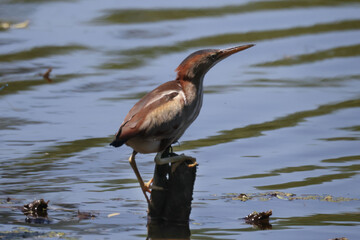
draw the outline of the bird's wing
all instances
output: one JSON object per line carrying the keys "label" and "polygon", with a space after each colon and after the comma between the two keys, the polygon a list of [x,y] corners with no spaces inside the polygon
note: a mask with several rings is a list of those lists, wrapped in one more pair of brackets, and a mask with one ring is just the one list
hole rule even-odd
{"label": "bird's wing", "polygon": [[180,117],[185,101],[183,97],[181,85],[176,81],[171,81],[161,85],[157,88],[150,92],[137,102],[127,115],[116,136],[116,139],[125,142],[133,137],[138,135],[151,136],[155,138],[161,135],[167,135],[177,129],[181,123]]}

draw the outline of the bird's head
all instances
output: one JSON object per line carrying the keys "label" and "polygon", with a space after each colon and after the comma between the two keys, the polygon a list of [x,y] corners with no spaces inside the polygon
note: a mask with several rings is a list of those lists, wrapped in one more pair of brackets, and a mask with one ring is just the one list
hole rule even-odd
{"label": "bird's head", "polygon": [[203,78],[206,73],[216,64],[222,60],[233,54],[254,46],[254,44],[250,44],[248,45],[244,45],[230,48],[222,49],[206,49],[197,51],[191,54],[177,67],[176,71],[178,74],[177,79],[188,80],[190,81]]}

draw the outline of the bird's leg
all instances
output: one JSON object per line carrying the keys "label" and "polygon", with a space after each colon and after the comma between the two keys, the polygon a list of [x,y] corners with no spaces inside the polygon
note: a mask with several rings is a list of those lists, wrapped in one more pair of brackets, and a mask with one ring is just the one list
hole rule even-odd
{"label": "bird's leg", "polygon": [[155,160],[156,164],[161,165],[171,163],[175,163],[171,165],[173,166],[172,167],[171,171],[174,172],[176,169],[183,161],[188,160],[192,161],[193,163],[187,166],[192,167],[197,166],[196,158],[191,157],[183,154],[175,156],[171,156],[163,158],[162,155],[164,152],[168,150],[168,149],[165,150],[160,152],[156,154]]}
{"label": "bird's leg", "polygon": [[129,162],[137,178],[143,193],[149,205],[150,203],[150,201],[146,193],[148,190],[150,193],[149,186],[151,184],[152,180],[151,180],[146,184],[144,184],[143,180],[138,170],[135,160],[135,155],[138,153],[135,151],[134,150],[129,159]]}

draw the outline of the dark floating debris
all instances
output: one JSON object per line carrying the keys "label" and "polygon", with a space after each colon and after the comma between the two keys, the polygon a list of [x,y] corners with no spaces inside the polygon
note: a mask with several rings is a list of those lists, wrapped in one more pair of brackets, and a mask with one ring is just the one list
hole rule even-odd
{"label": "dark floating debris", "polygon": [[321,195],[311,194],[313,195],[305,194],[297,196],[296,194],[284,192],[276,191],[271,191],[273,192],[253,193],[239,193],[241,194],[235,193],[229,193],[222,197],[226,199],[237,200],[245,202],[249,200],[253,200],[268,201],[273,199],[277,199],[289,201],[302,200],[317,200],[329,202],[340,202],[355,201],[359,201],[360,199],[356,198],[336,197],[329,195]]}
{"label": "dark floating debris", "polygon": [[80,212],[80,210],[78,210],[77,216],[79,220],[89,219],[93,219],[97,216],[95,214],[88,212]]}
{"label": "dark floating debris", "polygon": [[16,203],[17,204],[21,204],[23,201],[23,199],[19,199],[11,197],[7,197],[5,198],[0,198],[0,207],[3,208],[13,208],[20,209],[24,208],[21,206],[16,206],[18,207],[11,206]]}
{"label": "dark floating debris", "polygon": [[48,81],[50,84],[52,81],[51,77],[50,79],[50,74],[52,70],[51,66],[46,72],[42,75],[44,79]]}
{"label": "dark floating debris", "polygon": [[27,204],[24,205],[23,210],[24,213],[42,213],[47,211],[48,204],[50,201],[45,202],[44,199],[39,199],[41,200],[36,200],[31,203]]}
{"label": "dark floating debris", "polygon": [[328,239],[331,240],[349,240],[349,239],[345,237],[340,237],[342,238],[338,238]]}
{"label": "dark floating debris", "polygon": [[245,220],[252,223],[253,222],[261,221],[265,219],[269,219],[269,218],[272,214],[272,210],[270,210],[266,212],[259,212],[259,213],[255,211],[254,212],[250,214],[245,217]]}
{"label": "dark floating debris", "polygon": [[43,77],[43,79],[50,83],[54,82],[53,81],[50,77],[50,73],[52,72],[52,67],[49,67],[48,69],[44,74],[40,73],[38,75]]}
{"label": "dark floating debris", "polygon": [[25,221],[29,223],[39,223],[37,224],[49,223],[47,211],[48,204],[50,201],[45,202],[44,199],[39,199],[41,200],[36,200],[30,203],[23,206],[22,211],[26,217]]}
{"label": "dark floating debris", "polygon": [[242,194],[237,195],[236,197],[232,197],[233,200],[237,200],[244,201],[244,202],[248,200],[253,199],[251,198],[253,197],[248,194],[240,193]]}
{"label": "dark floating debris", "polygon": [[272,210],[268,210],[270,211],[262,212],[258,212],[254,211],[254,212],[248,215],[244,218],[246,223],[254,226],[260,228],[258,229],[265,230],[272,229],[272,225],[269,222],[269,218],[272,214]]}

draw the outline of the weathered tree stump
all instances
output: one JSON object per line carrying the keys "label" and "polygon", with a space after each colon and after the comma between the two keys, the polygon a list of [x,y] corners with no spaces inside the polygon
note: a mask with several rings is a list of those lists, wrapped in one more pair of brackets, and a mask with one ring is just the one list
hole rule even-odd
{"label": "weathered tree stump", "polygon": [[[188,165],[193,163],[191,160],[182,162],[172,173],[170,164],[159,165],[155,165],[154,178],[153,184],[154,188],[152,189],[148,215],[148,237],[162,237],[169,236],[166,232],[173,235],[176,231],[176,236],[183,238],[190,237],[189,222],[189,218],[191,210],[191,206],[193,191],[196,175],[196,167],[189,167]],[[163,157],[177,155],[174,153],[164,152]],[[172,231],[167,231],[172,228]]]}

